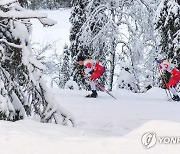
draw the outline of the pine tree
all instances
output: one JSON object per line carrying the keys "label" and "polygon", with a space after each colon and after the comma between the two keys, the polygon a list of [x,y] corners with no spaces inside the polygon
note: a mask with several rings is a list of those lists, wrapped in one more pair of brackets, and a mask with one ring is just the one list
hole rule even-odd
{"label": "pine tree", "polygon": [[179,69],[180,67],[180,45],[179,47],[180,41],[180,16],[179,18],[180,10],[180,1],[178,0],[162,0],[161,3],[160,3],[156,13],[155,22],[156,29],[160,32],[161,38],[160,44],[159,44],[161,48],[161,53],[166,55],[166,58],[178,66]]}
{"label": "pine tree", "polygon": [[44,66],[36,59],[34,57],[32,53],[29,37],[31,32],[31,26],[30,19],[37,18],[45,26],[51,26],[55,24],[54,21],[47,18],[46,14],[35,12],[22,8],[16,0],[12,1],[2,1],[0,4],[1,13],[0,24],[0,119],[14,121],[22,119],[26,116],[31,116],[35,115],[40,118],[41,122],[54,122],[60,124],[67,125],[69,120],[73,123],[71,116],[60,107],[53,97],[53,96],[46,86],[44,81],[42,77]]}

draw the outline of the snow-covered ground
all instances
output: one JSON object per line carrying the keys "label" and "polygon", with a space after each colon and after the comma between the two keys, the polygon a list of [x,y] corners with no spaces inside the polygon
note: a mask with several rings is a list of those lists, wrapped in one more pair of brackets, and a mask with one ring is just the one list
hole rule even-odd
{"label": "snow-covered ground", "polygon": [[58,100],[64,100],[59,102],[60,104],[74,114],[78,128],[90,130],[92,132],[106,136],[115,137],[124,135],[130,132],[134,129],[137,128],[148,121],[155,120],[165,120],[169,121],[180,122],[180,119],[178,115],[180,110],[180,103],[174,102],[170,102],[166,100],[167,98],[165,91],[161,89],[157,88],[153,88],[153,89],[149,91],[145,94],[136,94],[129,91],[123,90],[117,90],[112,93],[118,98],[115,100],[107,94],[100,92],[98,99],[88,99],[84,97],[89,92],[81,91],[69,91],[59,90],[59,94],[57,92]]}
{"label": "snow-covered ground", "polygon": [[[32,118],[28,118],[17,122],[0,121],[0,152],[7,154],[179,154],[180,148],[179,137],[180,139],[180,103],[167,101],[167,98],[164,90],[156,88],[153,88],[145,94],[135,94],[125,90],[119,90],[111,92],[118,98],[115,100],[105,93],[99,92],[99,97],[95,99],[90,99],[83,97],[89,92],[74,90],[75,91],[68,90],[52,89],[59,104],[74,115],[76,123],[76,127],[70,127],[53,124],[46,124],[38,122]],[[32,37],[33,42],[54,41],[58,40],[58,50],[62,50],[65,43],[69,44],[69,31],[70,25],[68,21],[70,10],[62,10],[55,11],[47,11],[50,17],[59,23],[53,27],[47,28],[43,28],[41,24],[34,20],[33,34]],[[143,139],[143,143],[147,146],[143,146],[141,139]],[[172,143],[172,139],[178,139]],[[155,146],[148,149],[147,148],[153,145]],[[154,135],[156,132],[156,138]]]}
{"label": "snow-covered ground", "polygon": [[166,95],[162,89],[154,88],[145,94],[135,94],[125,90],[114,91],[113,94],[118,98],[115,100],[105,93],[99,92],[99,97],[95,99],[87,98],[83,97],[89,92],[74,90],[75,91],[53,89],[55,95],[61,106],[62,106],[68,110],[73,114],[76,121],[76,127],[70,127],[53,124],[47,124],[41,123],[29,118],[16,122],[0,121],[0,137],[1,153],[12,154],[71,154],[130,154],[144,154],[148,153],[153,154],[179,154],[180,147],[180,143],[173,144],[169,144],[168,138],[162,144],[157,142],[154,147],[147,149],[141,144],[141,139],[144,134],[148,132],[156,132],[157,138],[160,137],[180,137],[180,120],[179,115],[180,103],[167,101]]}

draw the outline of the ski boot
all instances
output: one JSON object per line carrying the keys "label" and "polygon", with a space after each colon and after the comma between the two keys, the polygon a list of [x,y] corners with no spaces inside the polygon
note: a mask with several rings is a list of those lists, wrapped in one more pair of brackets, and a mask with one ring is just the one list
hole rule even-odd
{"label": "ski boot", "polygon": [[172,100],[176,101],[180,101],[180,97],[177,95],[175,96],[174,94]]}
{"label": "ski boot", "polygon": [[92,90],[92,94],[89,94],[85,97],[90,98],[96,98],[98,95],[96,91],[97,90]]}

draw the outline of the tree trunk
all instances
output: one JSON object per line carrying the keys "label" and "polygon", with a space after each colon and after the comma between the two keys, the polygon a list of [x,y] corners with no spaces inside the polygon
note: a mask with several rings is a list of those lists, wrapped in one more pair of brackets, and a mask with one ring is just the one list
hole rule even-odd
{"label": "tree trunk", "polygon": [[[113,39],[112,44],[112,51],[110,53],[110,74],[109,81],[108,90],[111,91],[112,91],[113,83],[114,74],[115,66],[115,58],[116,46],[115,39]],[[113,22],[115,22],[115,10],[113,9],[111,10],[112,18]]]}
{"label": "tree trunk", "polygon": [[113,50],[110,54],[110,74],[109,81],[108,90],[111,91],[112,91],[113,83],[114,74],[115,64],[115,49],[113,46]]}

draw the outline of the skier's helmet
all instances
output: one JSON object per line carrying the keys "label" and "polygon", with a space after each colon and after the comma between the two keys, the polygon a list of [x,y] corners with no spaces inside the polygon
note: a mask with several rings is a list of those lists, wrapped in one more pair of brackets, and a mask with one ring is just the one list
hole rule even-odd
{"label": "skier's helmet", "polygon": [[77,57],[77,61],[83,61],[87,58],[84,56],[80,55]]}

